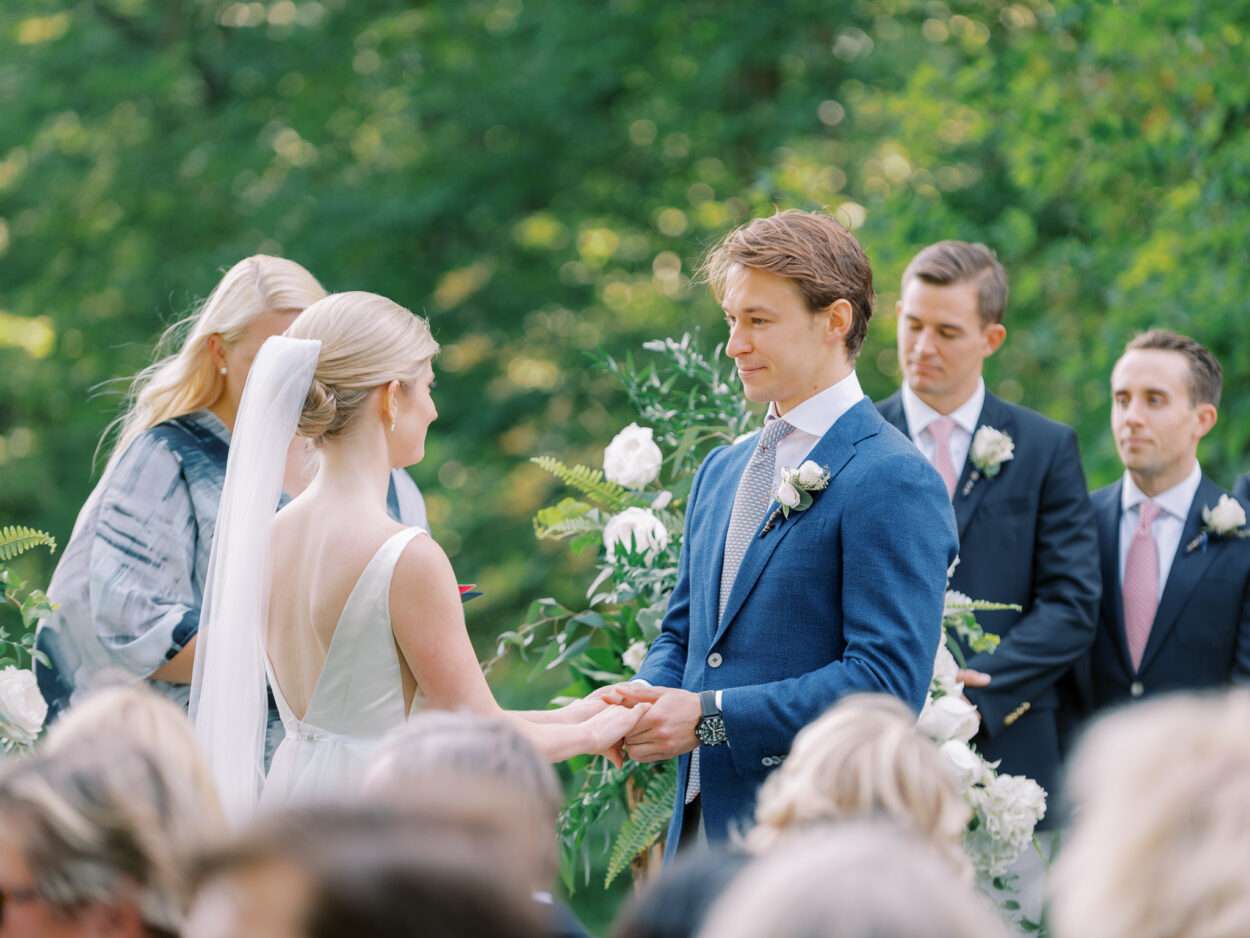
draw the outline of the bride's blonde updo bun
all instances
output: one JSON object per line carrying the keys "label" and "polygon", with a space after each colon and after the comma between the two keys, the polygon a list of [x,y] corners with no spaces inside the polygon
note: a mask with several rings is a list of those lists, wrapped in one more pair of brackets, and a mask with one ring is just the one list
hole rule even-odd
{"label": "bride's blonde updo bun", "polygon": [[392,381],[411,382],[422,376],[439,348],[425,320],[383,296],[366,292],[357,291],[333,294],[309,306],[285,333],[288,337],[321,341],[321,349],[315,374],[296,431],[318,443],[344,433],[358,417],[371,391]]}

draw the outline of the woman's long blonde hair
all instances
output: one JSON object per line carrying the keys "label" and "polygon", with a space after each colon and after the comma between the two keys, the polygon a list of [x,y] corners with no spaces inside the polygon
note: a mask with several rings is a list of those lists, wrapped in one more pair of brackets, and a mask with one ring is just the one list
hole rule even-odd
{"label": "woman's long blonde hair", "polygon": [[745,838],[750,851],[763,854],[790,835],[819,824],[881,815],[932,844],[957,874],[970,883],[974,872],[961,844],[970,813],[936,746],[917,731],[915,715],[900,700],[881,694],[856,694],[843,699],[797,735],[785,763],[768,777],[757,798],[756,825]]}
{"label": "woman's long blonde hair", "polygon": [[116,431],[117,437],[112,456],[120,455],[135,438],[160,423],[213,405],[223,392],[224,380],[213,363],[209,349],[209,337],[217,333],[227,346],[237,342],[246,328],[257,316],[267,311],[302,310],[326,296],[326,291],[311,273],[295,261],[266,255],[255,255],[239,261],[227,271],[204,303],[191,315],[167,328],[157,345],[158,360],[138,373],[131,383],[126,411],[108,427],[100,444]]}

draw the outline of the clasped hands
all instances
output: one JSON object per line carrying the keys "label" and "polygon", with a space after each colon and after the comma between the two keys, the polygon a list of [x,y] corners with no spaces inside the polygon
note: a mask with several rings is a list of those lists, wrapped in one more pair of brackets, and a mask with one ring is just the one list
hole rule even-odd
{"label": "clasped hands", "polygon": [[599,688],[582,700],[569,705],[583,715],[602,722],[604,731],[618,734],[609,744],[595,750],[620,766],[625,755],[639,762],[647,763],[664,761],[690,751],[696,747],[695,727],[702,713],[698,694],[675,688],[657,687],[638,682],[627,682]]}

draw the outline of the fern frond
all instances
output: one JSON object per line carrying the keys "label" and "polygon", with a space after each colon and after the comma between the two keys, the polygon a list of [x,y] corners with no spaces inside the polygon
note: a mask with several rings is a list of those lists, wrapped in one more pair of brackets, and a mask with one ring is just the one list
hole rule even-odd
{"label": "fern frond", "polygon": [[559,479],[565,484],[579,491],[597,507],[614,513],[623,510],[633,504],[633,500],[627,490],[617,484],[605,480],[602,471],[582,465],[571,467],[552,457],[546,456],[533,457],[531,461]]}
{"label": "fern frond", "polygon": [[52,536],[40,531],[22,526],[5,526],[0,528],[0,561],[7,561],[13,559],[21,554],[40,546],[46,546],[53,553],[56,549],[56,541]]}
{"label": "fern frond", "polygon": [[555,505],[544,508],[535,513],[533,520],[536,536],[540,539],[562,539],[584,533],[599,530],[602,526],[597,514],[591,514],[594,510],[590,504],[571,498],[565,498]]}
{"label": "fern frond", "polygon": [[609,887],[614,879],[627,868],[633,859],[651,847],[666,829],[672,816],[677,792],[676,761],[670,763],[647,784],[643,797],[622,827],[613,845],[605,878],[605,888]]}

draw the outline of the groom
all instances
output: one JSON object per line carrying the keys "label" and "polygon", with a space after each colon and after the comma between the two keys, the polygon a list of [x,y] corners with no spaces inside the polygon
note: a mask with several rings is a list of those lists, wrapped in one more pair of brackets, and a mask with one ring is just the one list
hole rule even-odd
{"label": "groom", "polygon": [[[652,703],[625,743],[630,756],[645,763],[679,757],[679,798],[669,832],[669,849],[701,839],[724,840],[733,822],[748,821],[760,782],[785,758],[795,734],[836,701],[856,691],[890,693],[919,711],[925,699],[939,637],[947,568],[957,556],[953,511],[939,475],[902,434],[885,422],[861,389],[853,368],[873,309],[872,275],[868,260],[854,237],[826,214],[788,211],[738,227],[710,252],[704,268],[730,328],[726,353],[734,359],[747,399],[769,404],[763,431],[708,455],[691,485],[678,578],[662,628],[634,682],[611,689],[623,699]],[[810,467],[794,491],[778,491],[781,471],[807,462],[821,468],[828,485],[813,484]],[[781,511],[776,494],[799,504]]]}

